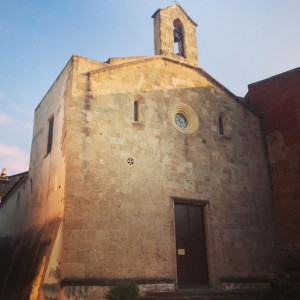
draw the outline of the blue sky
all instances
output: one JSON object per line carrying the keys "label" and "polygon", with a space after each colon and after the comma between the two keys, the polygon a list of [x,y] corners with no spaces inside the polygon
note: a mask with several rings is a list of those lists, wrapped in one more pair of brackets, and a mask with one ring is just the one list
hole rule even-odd
{"label": "blue sky", "polygon": [[[174,4],[173,1],[156,0],[0,0],[0,168],[6,167],[9,175],[27,170],[31,144],[34,109],[52,84],[73,53],[101,61],[105,61],[110,57],[144,55],[153,55],[154,51],[152,14],[158,9]],[[200,66],[235,94],[243,97],[246,93],[248,84],[300,66],[300,0],[180,0],[180,4],[198,25],[197,34]]]}

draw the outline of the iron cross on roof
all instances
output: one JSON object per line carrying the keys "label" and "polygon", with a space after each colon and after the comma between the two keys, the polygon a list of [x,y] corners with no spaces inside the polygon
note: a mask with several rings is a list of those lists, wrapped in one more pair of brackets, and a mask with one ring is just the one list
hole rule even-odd
{"label": "iron cross on roof", "polygon": [[180,4],[178,1],[174,0],[173,0],[174,4]]}

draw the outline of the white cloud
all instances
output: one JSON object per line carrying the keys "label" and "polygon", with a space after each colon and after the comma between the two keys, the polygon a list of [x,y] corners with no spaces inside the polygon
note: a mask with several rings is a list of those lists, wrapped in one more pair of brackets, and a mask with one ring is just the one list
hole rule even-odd
{"label": "white cloud", "polygon": [[5,113],[1,112],[0,113],[0,124],[10,124],[14,123],[13,119]]}
{"label": "white cloud", "polygon": [[28,170],[29,162],[29,154],[23,149],[19,147],[11,145],[1,144],[0,142],[0,170],[1,172],[2,168],[6,168],[7,172],[7,175],[12,175],[14,174],[23,172]]}

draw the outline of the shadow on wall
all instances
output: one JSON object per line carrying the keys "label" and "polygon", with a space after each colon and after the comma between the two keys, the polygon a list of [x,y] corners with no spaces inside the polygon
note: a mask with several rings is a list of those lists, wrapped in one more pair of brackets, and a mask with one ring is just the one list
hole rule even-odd
{"label": "shadow on wall", "polygon": [[44,259],[48,260],[57,234],[60,222],[60,219],[56,219],[38,228],[34,228],[15,237],[0,237],[0,299],[21,300],[25,300],[29,299],[32,290],[41,265]]}

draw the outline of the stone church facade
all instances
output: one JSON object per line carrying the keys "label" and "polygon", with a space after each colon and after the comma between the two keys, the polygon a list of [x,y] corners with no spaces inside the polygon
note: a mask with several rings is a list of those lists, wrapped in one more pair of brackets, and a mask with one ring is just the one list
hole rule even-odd
{"label": "stone church facade", "polygon": [[112,58],[105,63],[74,55],[69,61],[36,109],[29,172],[25,174],[9,195],[3,197],[0,209],[0,246],[3,254],[0,260],[1,296],[30,299],[99,299],[108,286],[127,280],[135,281],[143,290],[172,289],[176,287],[210,285],[216,288],[248,283],[252,286],[276,278],[278,271],[278,245],[272,199],[271,182],[260,117],[247,103],[234,95],[198,66],[196,34],[196,24],[177,3],[154,13],[155,56]]}

